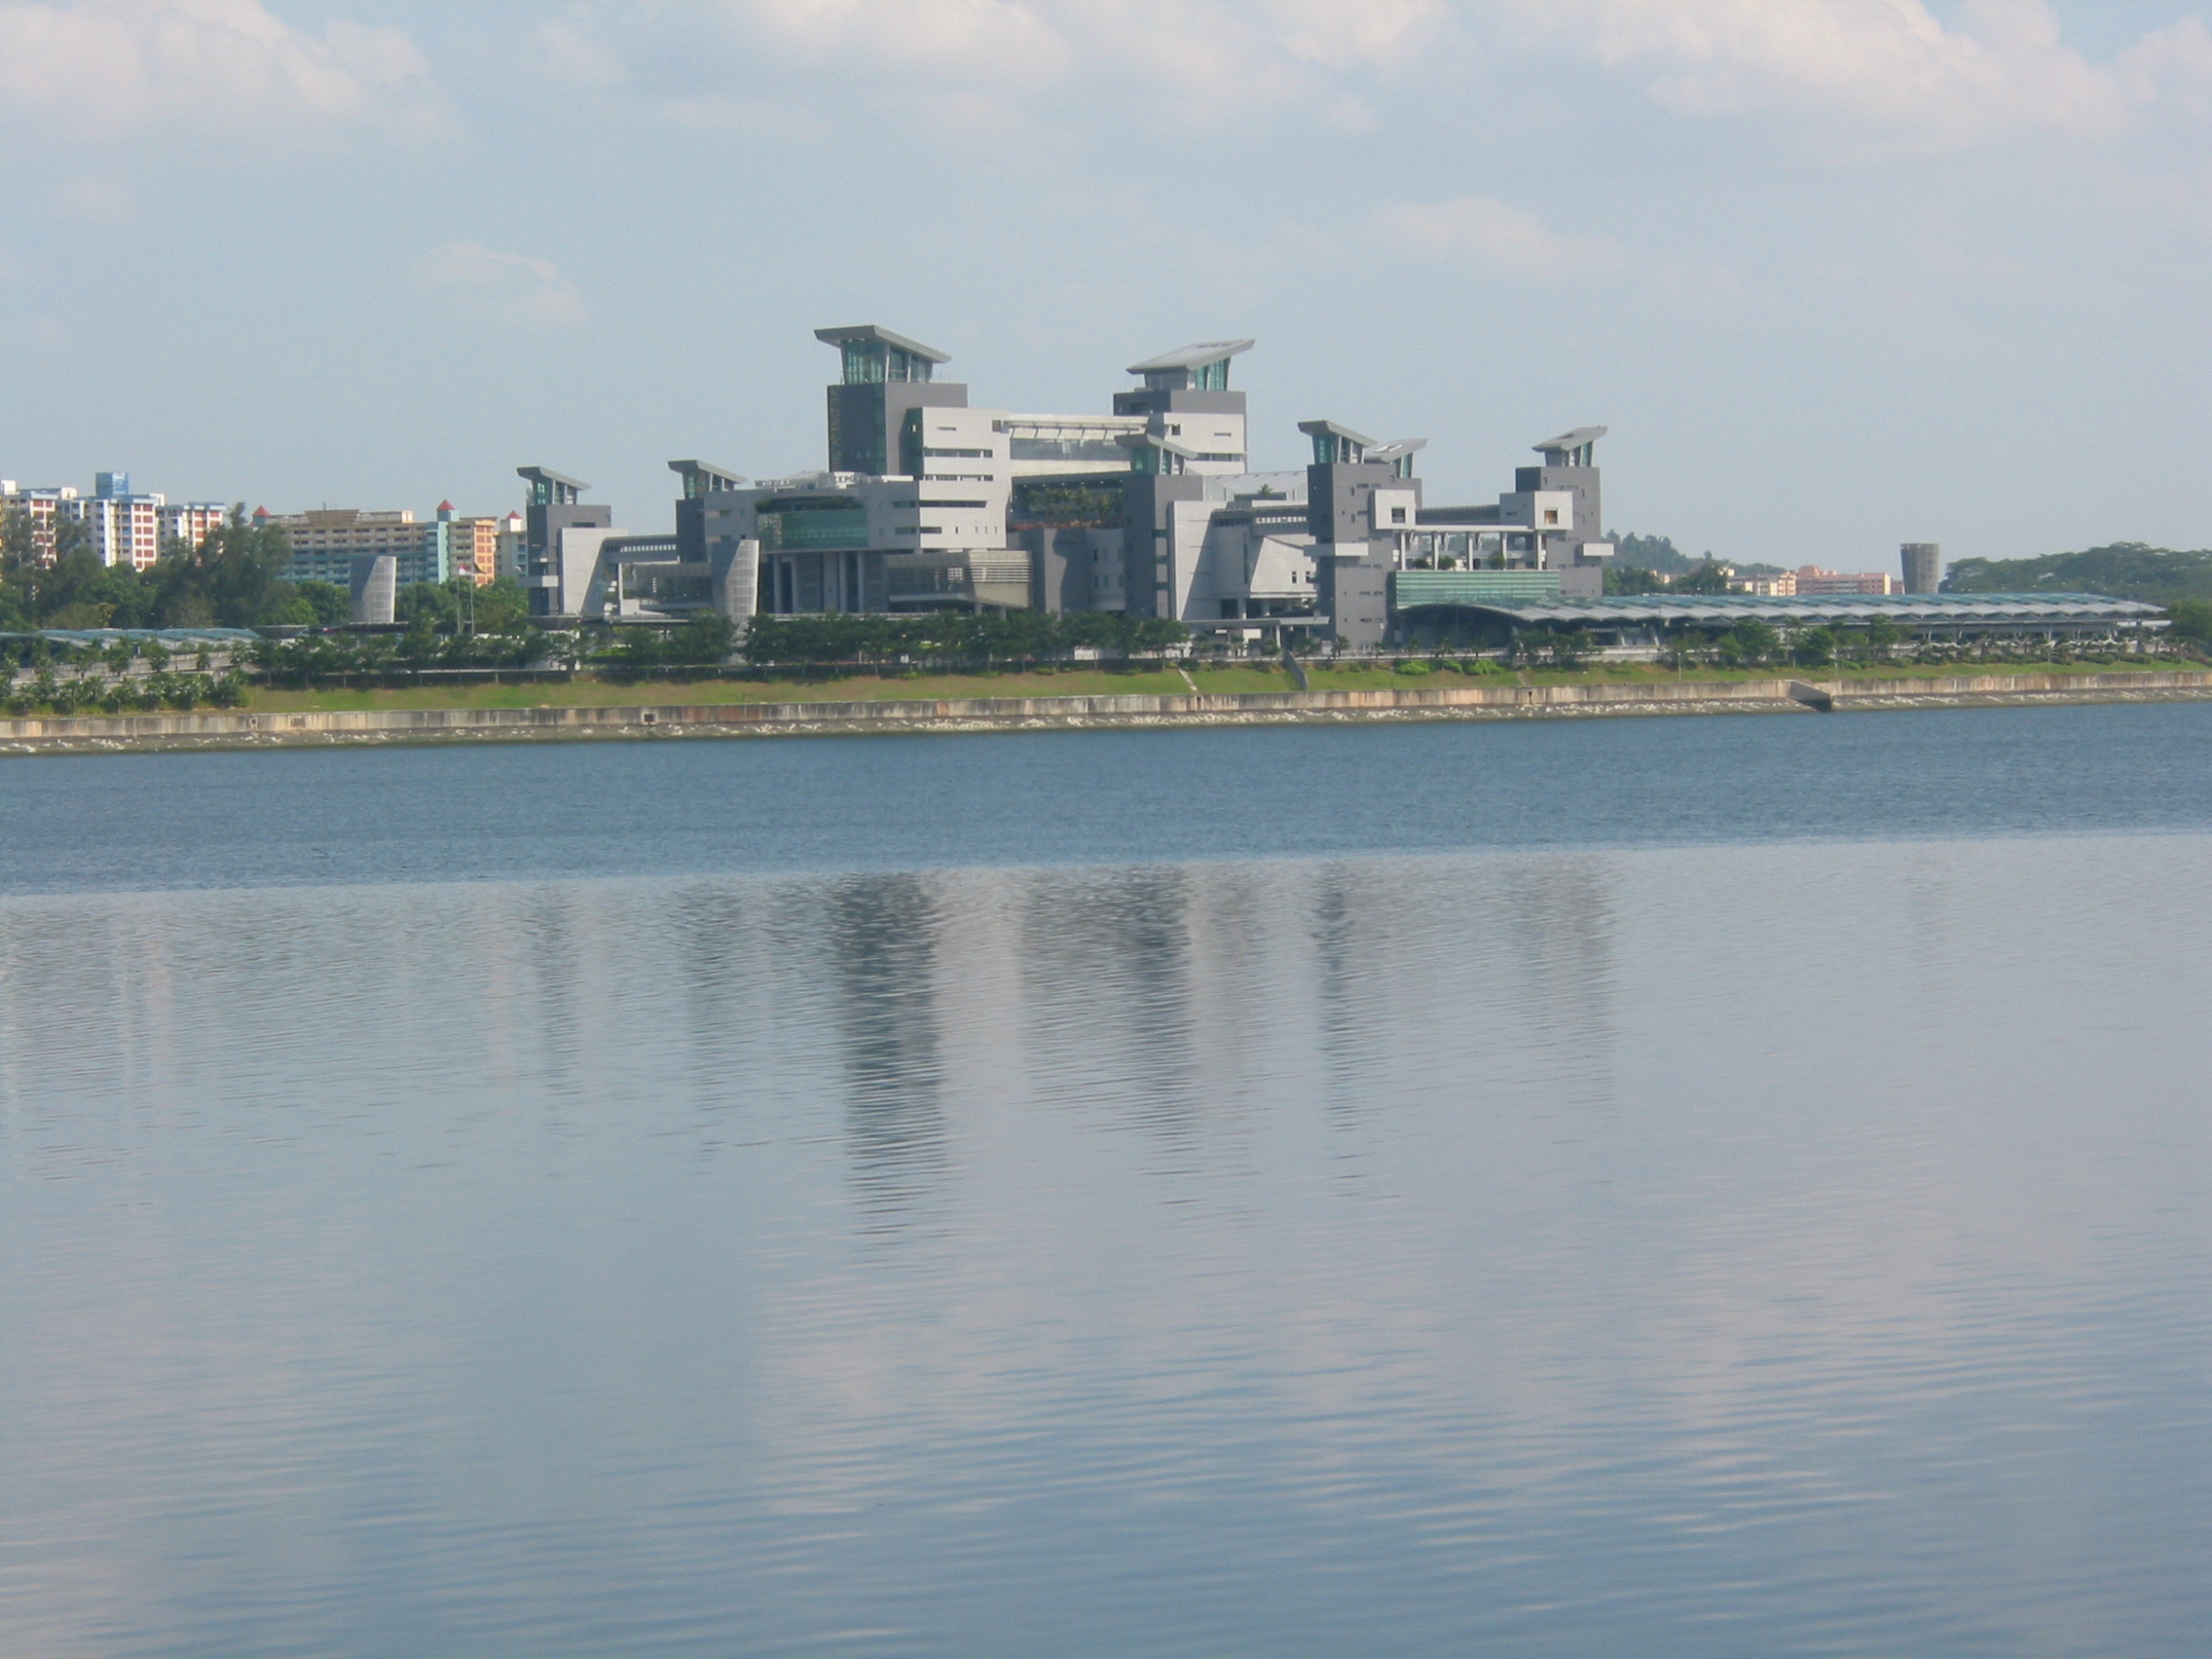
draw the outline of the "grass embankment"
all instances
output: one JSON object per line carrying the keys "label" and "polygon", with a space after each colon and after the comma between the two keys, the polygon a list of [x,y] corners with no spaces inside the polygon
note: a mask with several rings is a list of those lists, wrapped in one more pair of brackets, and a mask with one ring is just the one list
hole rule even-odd
{"label": "grass embankment", "polygon": [[[286,690],[256,689],[245,707],[257,712],[566,707],[601,707],[912,700],[987,697],[1031,697],[1187,693],[1191,686],[1172,669],[1143,672],[1080,671],[775,681],[660,680],[627,682],[593,680],[514,684],[436,685],[404,688]],[[1205,670],[1194,676],[1204,688],[1241,691],[1290,688],[1281,670],[1236,670],[1218,676]],[[1209,684],[1216,678],[1235,683]]]}
{"label": "grass embankment", "polygon": [[[734,704],[1181,694],[1195,684],[1207,694],[1296,690],[1295,684],[1278,665],[1248,664],[1233,666],[1192,665],[1189,683],[1175,668],[1132,670],[1076,669],[982,674],[757,682],[711,680],[624,682],[578,679],[571,682],[362,689],[255,690],[245,707],[257,712]],[[1309,682],[1315,691],[1422,687],[1721,682],[1792,677],[1824,682],[1942,677],[1962,675],[2165,671],[2202,666],[2192,662],[2132,660],[2112,662],[1885,665],[1843,669],[1727,669],[1707,665],[1678,671],[1648,664],[1615,664],[1569,672],[1470,673],[1441,664],[1425,675],[1404,675],[1384,666],[1334,667],[1308,665]]]}

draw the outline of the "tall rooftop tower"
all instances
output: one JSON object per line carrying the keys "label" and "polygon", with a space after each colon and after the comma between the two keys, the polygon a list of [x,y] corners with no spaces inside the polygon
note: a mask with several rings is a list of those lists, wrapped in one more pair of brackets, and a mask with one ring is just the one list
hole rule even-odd
{"label": "tall rooftop tower", "polygon": [[1246,471],[1246,398],[1229,387],[1230,361],[1256,344],[1248,339],[1197,343],[1129,366],[1127,372],[1143,379],[1143,387],[1114,393],[1113,415],[1144,420],[1144,431],[1124,433],[1116,440],[1130,452],[1130,476],[1124,493],[1124,604],[1130,615],[1174,615],[1173,573],[1166,553],[1175,502],[1202,499],[1207,475],[1236,475]]}
{"label": "tall rooftop tower", "polygon": [[1572,527],[1563,534],[1548,534],[1543,536],[1543,566],[1548,567],[1573,565],[1579,560],[1581,545],[1604,541],[1600,470],[1595,460],[1595,442],[1606,435],[1607,427],[1593,426],[1575,429],[1532,446],[1539,456],[1539,466],[1516,468],[1515,492],[1567,492],[1572,498]]}
{"label": "tall rooftop tower", "polygon": [[935,369],[949,360],[948,354],[872,324],[816,329],[816,338],[841,350],[841,381],[828,388],[828,463],[830,470],[881,476],[893,471],[907,412],[924,407],[966,407],[967,387],[935,381]]}
{"label": "tall rooftop tower", "polygon": [[563,531],[571,529],[611,528],[611,509],[604,504],[582,504],[581,494],[590,487],[581,481],[538,465],[517,467],[518,474],[528,483],[523,577],[534,615],[555,614],[562,586],[558,564]]}

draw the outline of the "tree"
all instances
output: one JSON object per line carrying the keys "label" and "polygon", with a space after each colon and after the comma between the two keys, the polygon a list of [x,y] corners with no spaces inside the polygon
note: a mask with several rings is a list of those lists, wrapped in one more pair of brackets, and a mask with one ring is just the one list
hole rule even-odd
{"label": "tree", "polygon": [[399,592],[395,606],[395,619],[406,626],[410,632],[457,632],[462,611],[461,600],[452,590],[450,584],[416,583]]}
{"label": "tree", "polygon": [[[288,539],[279,525],[247,523],[242,506],[234,507],[228,523],[213,530],[196,549],[178,543],[148,572],[156,592],[152,609],[162,626],[213,625],[249,628],[303,613],[291,604],[299,597],[283,576],[291,559]],[[314,614],[311,603],[304,610],[311,622]]]}
{"label": "tree", "polygon": [[1611,538],[1616,548],[1615,561],[1618,567],[1642,569],[1662,573],[1677,574],[1690,571],[1694,562],[1680,551],[1669,536],[1616,533]]}
{"label": "tree", "polygon": [[2161,605],[2185,599],[2212,599],[2212,550],[2176,551],[2133,543],[2116,543],[2076,552],[2014,560],[1963,559],[1946,573],[1941,590],[1947,593],[1989,592],[2084,592]]}
{"label": "tree", "polygon": [[689,618],[670,641],[667,660],[684,665],[720,666],[736,648],[737,627],[730,619],[710,611],[702,611]]}
{"label": "tree", "polygon": [[1615,565],[1604,571],[1604,592],[1609,596],[1627,596],[1660,593],[1667,589],[1655,571],[1636,566]]}
{"label": "tree", "polygon": [[323,627],[342,627],[350,622],[352,613],[350,593],[346,588],[327,582],[309,580],[294,584],[296,597],[305,602],[313,614],[313,625]]}
{"label": "tree", "polygon": [[2201,644],[2212,643],[2212,600],[2182,600],[2172,604],[2169,608],[2172,624],[2170,632],[2176,638]]}
{"label": "tree", "polygon": [[1889,617],[1877,615],[1866,626],[1864,633],[1865,643],[1871,654],[1881,660],[1888,661],[1896,645],[1903,639],[1902,633]]}
{"label": "tree", "polygon": [[1733,665],[1753,665],[1765,663],[1781,653],[1782,638],[1772,625],[1753,617],[1747,617],[1737,622],[1719,641],[1719,649],[1723,660]]}
{"label": "tree", "polygon": [[1595,640],[1583,630],[1577,629],[1552,634],[1549,644],[1549,654],[1552,664],[1562,670],[1570,671],[1580,668],[1598,648]]}
{"label": "tree", "polygon": [[1710,558],[1694,570],[1678,577],[1672,583],[1671,591],[1678,593],[1709,595],[1724,594],[1730,591],[1729,577],[1723,569]]}
{"label": "tree", "polygon": [[501,575],[476,589],[474,600],[474,628],[479,633],[510,633],[527,629],[529,610],[528,595],[515,576]]}
{"label": "tree", "polygon": [[1832,665],[1836,655],[1837,636],[1828,627],[1817,627],[1800,634],[1794,644],[1793,654],[1798,665],[1808,667],[1823,667]]}

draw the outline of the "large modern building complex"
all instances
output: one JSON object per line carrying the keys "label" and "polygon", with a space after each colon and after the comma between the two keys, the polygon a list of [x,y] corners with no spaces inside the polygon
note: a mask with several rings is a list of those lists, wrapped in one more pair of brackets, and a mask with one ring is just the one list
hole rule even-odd
{"label": "large modern building complex", "polygon": [[[1431,502],[1417,467],[1424,438],[1377,439],[1332,418],[1299,423],[1311,456],[1303,470],[1256,472],[1248,460],[1246,394],[1232,387],[1232,370],[1253,340],[1204,341],[1132,364],[1105,413],[1040,414],[971,405],[968,387],[943,377],[948,353],[873,324],[817,330],[837,354],[839,378],[827,388],[826,468],[757,479],[693,459],[669,462],[682,481],[674,535],[623,532],[573,477],[530,465],[523,576],[539,616],[660,622],[707,608],[732,615],[1034,608],[1174,619],[1197,632],[1274,645],[1302,638],[1358,649],[1393,640],[1493,639],[1527,626],[1574,626],[1573,615],[1622,636],[1665,624],[1666,607],[1607,612],[1603,574],[1616,550],[1604,535],[1599,426],[1582,426],[1533,444],[1535,457],[1493,500],[1463,504]],[[1894,581],[1804,568],[1769,605],[1896,596]],[[2076,632],[2132,624],[2085,600],[2034,617],[2035,626]],[[1953,596],[1926,595],[1894,618],[1938,632]],[[1931,584],[1936,550],[1916,544],[1906,551],[1907,587]],[[1959,610],[1956,628],[1997,626]],[[1706,606],[1699,625],[1737,611]]]}
{"label": "large modern building complex", "polygon": [[816,331],[838,353],[839,379],[827,388],[826,469],[756,479],[696,460],[670,462],[683,482],[674,536],[620,531],[608,508],[583,502],[584,483],[540,465],[518,468],[529,485],[524,574],[537,614],[623,620],[664,619],[710,607],[735,613],[895,612],[945,608],[1103,610],[1175,619],[1197,630],[1272,641],[1294,633],[1357,645],[1378,644],[1392,626],[1394,574],[1486,570],[1508,577],[1501,591],[1597,595],[1604,558],[1595,426],[1536,445],[1541,464],[1520,470],[1513,490],[1483,505],[1428,507],[1415,466],[1423,439],[1380,442],[1333,420],[1304,422],[1313,460],[1304,470],[1259,473],[1249,465],[1245,394],[1232,387],[1232,367],[1253,340],[1204,341],[1129,365],[1137,384],[1111,393],[1108,413],[1032,413],[972,405],[967,387],[942,376],[948,353],[873,324]]}

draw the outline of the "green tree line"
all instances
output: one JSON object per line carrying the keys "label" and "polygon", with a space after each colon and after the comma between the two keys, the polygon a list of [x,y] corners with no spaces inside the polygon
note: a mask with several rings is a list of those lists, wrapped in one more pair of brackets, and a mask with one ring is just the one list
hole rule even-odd
{"label": "green tree line", "polygon": [[2116,543],[2080,551],[2016,560],[1963,559],[1951,566],[1941,585],[1945,593],[2001,592],[2083,592],[2169,607],[2188,601],[2212,602],[2212,550],[2177,551],[2134,543]]}
{"label": "green tree line", "polygon": [[230,522],[211,533],[198,547],[173,541],[155,564],[145,571],[103,565],[83,523],[69,519],[55,520],[52,561],[38,559],[29,515],[18,509],[0,522],[0,630],[239,626],[344,620],[349,602],[344,592],[325,584],[293,584],[284,579],[291,552],[281,528],[248,523],[241,508],[234,508]]}
{"label": "green tree line", "polygon": [[[248,522],[240,506],[198,546],[173,540],[146,571],[103,565],[82,522],[56,519],[52,559],[39,559],[30,515],[18,509],[0,519],[0,630],[199,627],[341,627],[351,621],[351,596],[334,583],[288,580],[291,548],[280,526]],[[527,596],[513,577],[502,577],[478,590],[465,576],[445,583],[413,585],[398,596],[397,620],[428,633],[503,632],[527,625]]]}
{"label": "green tree line", "polygon": [[1022,610],[1004,612],[937,611],[907,615],[837,614],[754,617],[745,635],[744,651],[749,664],[819,666],[839,663],[894,664],[903,658],[916,665],[943,666],[991,661],[1050,660],[1083,647],[1121,653],[1156,651],[1187,643],[1190,632],[1177,622],[1106,612],[1051,612]]}

